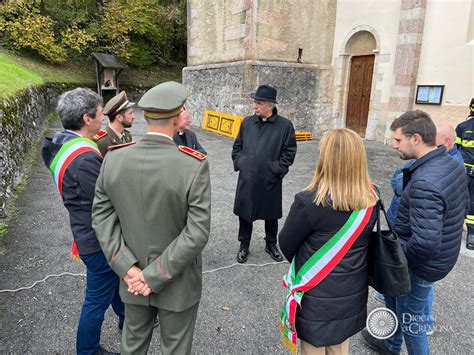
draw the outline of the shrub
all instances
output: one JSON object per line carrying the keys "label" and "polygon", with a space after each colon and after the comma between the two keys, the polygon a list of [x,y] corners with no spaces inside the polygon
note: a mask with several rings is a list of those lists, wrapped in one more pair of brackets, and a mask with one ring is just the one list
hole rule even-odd
{"label": "shrub", "polygon": [[54,0],[8,1],[4,2],[0,1],[0,45],[12,49],[20,48],[29,51],[34,51],[50,62],[60,63],[69,58],[77,59],[90,56],[90,52],[109,52],[125,59],[130,65],[142,68],[148,67],[156,63],[171,64],[183,61],[186,53],[186,0],[180,0]]}
{"label": "shrub", "polygon": [[62,43],[64,47],[70,48],[80,53],[84,53],[87,48],[92,44],[96,42],[96,38],[85,30],[78,28],[77,24],[73,24],[73,25],[69,27],[61,33],[62,37]]}
{"label": "shrub", "polygon": [[66,50],[56,43],[53,28],[53,21],[48,17],[33,13],[25,14],[13,21],[7,22],[5,28],[13,40],[17,48],[30,48],[37,51],[42,56],[49,61],[53,63],[60,63],[65,61],[66,57]]}

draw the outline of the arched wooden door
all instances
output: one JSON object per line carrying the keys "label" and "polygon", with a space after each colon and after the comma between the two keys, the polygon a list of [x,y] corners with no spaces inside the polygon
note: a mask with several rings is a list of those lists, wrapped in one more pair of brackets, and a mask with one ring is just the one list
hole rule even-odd
{"label": "arched wooden door", "polygon": [[346,120],[346,127],[351,129],[358,133],[361,137],[365,137],[365,132],[366,132],[369,108],[371,88],[375,55],[365,55],[363,56],[354,56],[351,60],[351,67],[348,98]]}

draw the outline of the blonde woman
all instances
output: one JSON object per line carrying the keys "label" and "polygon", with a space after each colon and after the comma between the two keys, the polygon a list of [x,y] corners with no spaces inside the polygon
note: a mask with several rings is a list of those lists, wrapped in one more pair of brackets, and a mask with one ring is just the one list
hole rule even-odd
{"label": "blonde woman", "polygon": [[365,149],[362,139],[353,131],[348,129],[334,129],[325,134],[320,143],[320,156],[314,176],[309,186],[297,195],[279,237],[281,251],[292,264],[288,273],[284,278],[284,284],[287,289],[287,297],[282,313],[281,325],[285,343],[291,350],[296,351],[296,338],[301,340],[301,354],[348,354],[348,338],[365,328],[368,287],[367,257],[369,236],[376,220],[376,205],[378,198],[369,177]]}

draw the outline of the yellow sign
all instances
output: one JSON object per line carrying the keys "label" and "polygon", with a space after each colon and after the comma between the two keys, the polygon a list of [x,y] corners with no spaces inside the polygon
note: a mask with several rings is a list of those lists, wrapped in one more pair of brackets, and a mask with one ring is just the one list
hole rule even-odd
{"label": "yellow sign", "polygon": [[243,116],[233,116],[228,114],[205,110],[204,113],[204,119],[202,124],[202,128],[209,131],[230,137],[236,138],[240,129],[240,126],[243,120]]}
{"label": "yellow sign", "polygon": [[312,136],[311,132],[306,132],[296,131],[295,133],[295,137],[297,141],[303,141],[312,140]]}

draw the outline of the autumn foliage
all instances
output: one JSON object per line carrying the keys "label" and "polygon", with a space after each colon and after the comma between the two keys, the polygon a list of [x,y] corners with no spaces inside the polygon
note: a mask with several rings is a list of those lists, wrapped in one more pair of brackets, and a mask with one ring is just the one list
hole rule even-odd
{"label": "autumn foliage", "polygon": [[22,51],[37,53],[46,60],[53,63],[61,63],[69,59],[76,60],[90,56],[91,52],[105,52],[117,55],[132,66],[144,68],[157,64],[172,64],[184,61],[186,52],[186,2],[182,0],[169,1],[149,0],[85,0],[81,1],[65,0],[37,0],[33,1],[7,1],[0,4],[0,46]]}

